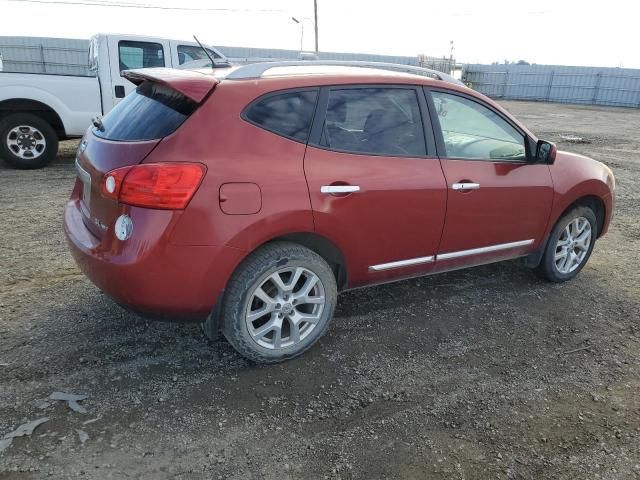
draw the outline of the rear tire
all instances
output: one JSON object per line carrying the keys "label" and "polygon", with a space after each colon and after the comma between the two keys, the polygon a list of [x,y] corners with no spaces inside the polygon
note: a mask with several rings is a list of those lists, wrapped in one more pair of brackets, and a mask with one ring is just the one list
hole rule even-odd
{"label": "rear tire", "polygon": [[16,169],[35,169],[44,167],[56,158],[58,147],[58,138],[52,126],[47,122],[36,115],[25,113],[14,113],[0,119],[0,157]]}
{"label": "rear tire", "polygon": [[238,268],[230,280],[223,302],[221,319],[222,331],[229,342],[240,354],[257,363],[276,363],[298,356],[311,347],[327,330],[334,313],[337,297],[337,288],[334,274],[327,262],[318,254],[297,244],[286,242],[275,242],[261,248],[249,256]]}
{"label": "rear tire", "polygon": [[559,283],[572,279],[580,272],[589,259],[595,244],[597,233],[597,222],[595,214],[588,206],[577,206],[569,211],[558,221],[550,235],[543,257],[537,269],[537,273],[542,277],[550,281]]}

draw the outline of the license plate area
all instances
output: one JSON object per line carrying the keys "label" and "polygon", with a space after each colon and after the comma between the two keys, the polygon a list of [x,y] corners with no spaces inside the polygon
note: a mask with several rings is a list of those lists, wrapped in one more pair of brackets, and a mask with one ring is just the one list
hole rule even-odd
{"label": "license plate area", "polygon": [[80,166],[78,160],[76,160],[75,165],[78,177],[81,181],[83,186],[82,192],[81,203],[80,201],[81,208],[86,217],[89,218],[90,216],[91,185],[91,177],[89,173]]}

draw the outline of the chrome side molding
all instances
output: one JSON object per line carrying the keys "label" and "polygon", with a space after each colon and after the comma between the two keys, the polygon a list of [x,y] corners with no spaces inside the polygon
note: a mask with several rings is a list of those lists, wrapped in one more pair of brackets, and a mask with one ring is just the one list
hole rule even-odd
{"label": "chrome side molding", "polygon": [[368,267],[369,271],[381,271],[403,267],[421,264],[430,263],[434,261],[435,257],[433,256],[426,256],[424,257],[420,257],[392,262],[370,266]]}
{"label": "chrome side molding", "polygon": [[437,260],[446,260],[458,258],[473,255],[481,254],[510,249],[529,245],[534,243],[534,239],[525,240],[494,245],[472,249],[441,254],[437,254]]}
{"label": "chrome side molding", "polygon": [[370,266],[368,268],[369,271],[374,272],[422,264],[431,263],[437,260],[447,260],[469,256],[511,249],[530,245],[534,243],[534,239],[525,240],[493,245],[484,247],[441,254],[434,256],[428,256],[396,261],[387,263]]}

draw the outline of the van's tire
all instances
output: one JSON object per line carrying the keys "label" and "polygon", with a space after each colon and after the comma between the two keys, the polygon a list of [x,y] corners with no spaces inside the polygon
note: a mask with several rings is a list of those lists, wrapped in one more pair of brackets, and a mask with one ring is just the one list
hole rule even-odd
{"label": "van's tire", "polygon": [[36,115],[25,113],[14,113],[0,118],[0,157],[16,169],[35,169],[44,167],[56,158],[58,147],[58,138],[55,131],[49,123]]}
{"label": "van's tire", "polygon": [[257,363],[276,363],[298,356],[311,347],[327,330],[334,313],[337,297],[337,286],[333,271],[324,259],[313,251],[297,244],[286,242],[274,242],[263,247],[253,253],[241,264],[233,275],[226,290],[222,308],[221,322],[222,332],[230,343],[240,354]]}
{"label": "van's tire", "polygon": [[536,270],[540,276],[550,281],[559,283],[573,279],[587,263],[593,250],[597,236],[597,220],[595,214],[591,208],[584,206],[577,206],[569,211],[559,219],[551,233],[541,261]]}

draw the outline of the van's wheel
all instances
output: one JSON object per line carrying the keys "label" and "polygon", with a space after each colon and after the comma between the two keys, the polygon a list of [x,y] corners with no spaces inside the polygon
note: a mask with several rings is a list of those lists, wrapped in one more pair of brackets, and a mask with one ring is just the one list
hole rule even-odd
{"label": "van's wheel", "polygon": [[558,221],[549,238],[544,255],[537,269],[538,274],[547,279],[554,282],[563,282],[574,278],[586,264],[593,250],[597,235],[597,222],[595,214],[588,206],[578,206],[569,211]]}
{"label": "van's wheel", "polygon": [[16,168],[23,169],[30,169],[41,168],[48,164],[56,157],[58,146],[58,138],[52,126],[44,120],[34,115],[25,113],[14,113],[0,119],[0,157]]}
{"label": "van's wheel", "polygon": [[275,363],[300,355],[314,344],[326,331],[333,316],[337,298],[336,278],[327,262],[315,252],[296,244],[285,242],[274,242],[263,247],[252,254],[242,263],[230,280],[223,303],[221,321],[223,334],[235,349],[244,356],[258,363]]}

